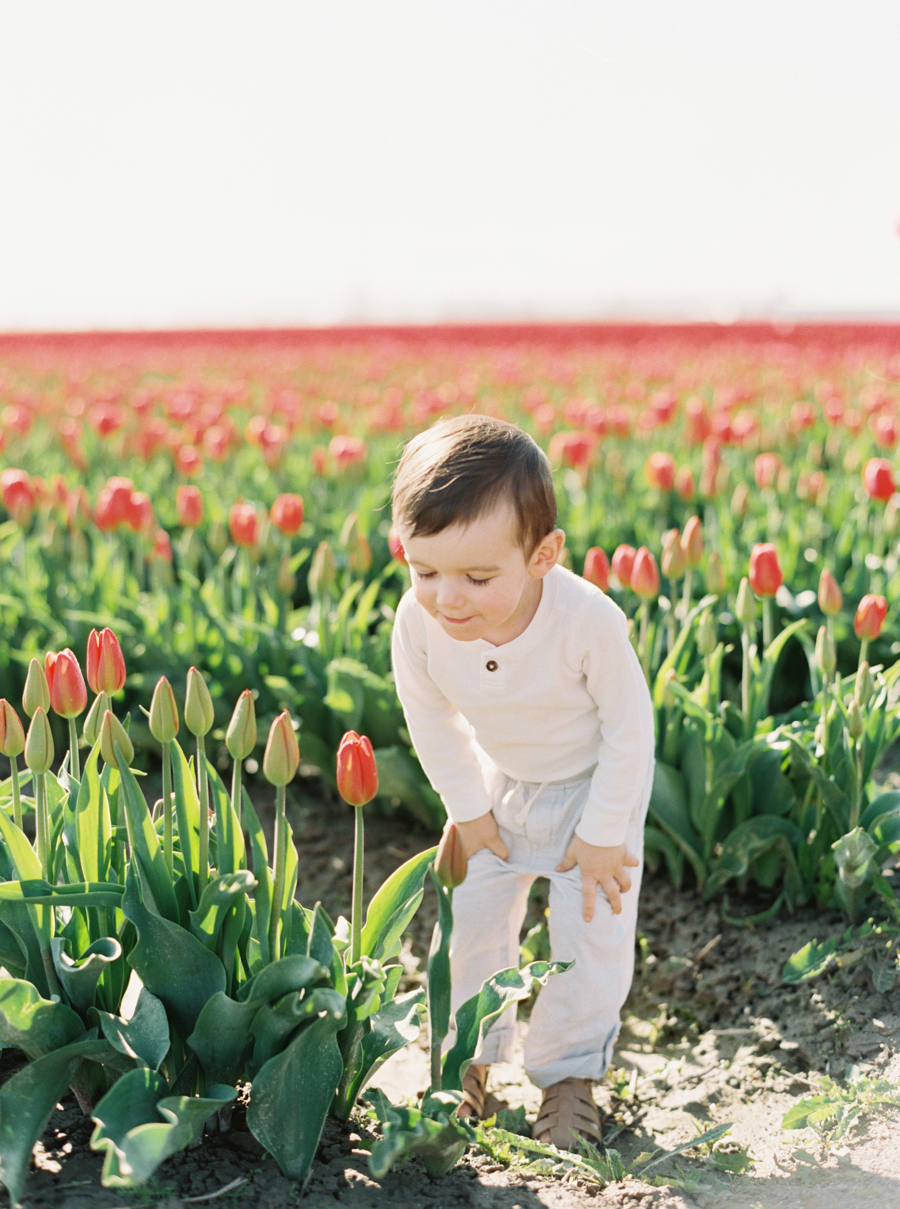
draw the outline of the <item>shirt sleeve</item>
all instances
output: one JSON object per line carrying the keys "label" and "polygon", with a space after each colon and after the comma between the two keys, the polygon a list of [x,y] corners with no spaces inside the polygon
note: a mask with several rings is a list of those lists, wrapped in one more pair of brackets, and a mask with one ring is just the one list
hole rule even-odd
{"label": "shirt sleeve", "polygon": [[598,627],[589,627],[601,636],[587,648],[583,663],[587,689],[596,704],[601,731],[597,765],[593,774],[588,801],[575,833],[588,843],[601,846],[613,846],[624,842],[630,818],[645,807],[651,787],[655,745],[653,708],[646,680],[627,633],[627,622],[623,613],[606,598],[603,603],[609,606]]}
{"label": "shirt sleeve", "polygon": [[490,812],[491,805],[476,744],[467,721],[434,683],[428,672],[424,619],[416,615],[421,607],[408,595],[400,601],[392,636],[392,661],[396,687],[414,748],[431,785],[440,796],[451,819],[456,822],[468,822]]}

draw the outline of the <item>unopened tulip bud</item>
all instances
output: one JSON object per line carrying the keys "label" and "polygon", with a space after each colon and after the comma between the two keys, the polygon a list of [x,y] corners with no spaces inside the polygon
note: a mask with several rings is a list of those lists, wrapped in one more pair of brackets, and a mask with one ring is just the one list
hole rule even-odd
{"label": "unopened tulip bud", "polygon": [[452,890],[464,881],[467,873],[467,860],[464,847],[455,823],[451,822],[445,826],[436,854],[434,864],[435,874],[445,887]]}
{"label": "unopened tulip bud", "polygon": [[358,513],[354,511],[349,514],[344,522],[339,535],[339,543],[342,549],[349,550],[354,548],[359,534],[359,517]]}
{"label": "unopened tulip bud", "polygon": [[740,582],[735,605],[735,615],[740,623],[745,626],[749,626],[755,624],[757,613],[757,606],[747,577],[743,577]]}
{"label": "unopened tulip bud", "polygon": [[66,719],[77,717],[84,709],[87,703],[87,688],[77,658],[69,648],[59,652],[48,652],[45,657],[45,673],[49,687],[51,707],[56,714]]}
{"label": "unopened tulip bud", "polygon": [[664,536],[660,562],[661,571],[670,581],[679,579],[684,575],[686,568],[686,560],[678,529],[671,529]]}
{"label": "unopened tulip bud", "polygon": [[868,662],[863,660],[858,669],[854,689],[854,695],[861,708],[865,707],[875,693],[875,685]]}
{"label": "unopened tulip bud", "polygon": [[276,588],[281,595],[288,597],[292,596],[296,586],[296,577],[291,567],[291,560],[290,556],[284,556],[280,562],[276,578]]}
{"label": "unopened tulip bud", "polygon": [[663,701],[667,708],[674,708],[678,703],[678,698],[677,694],[673,692],[671,686],[679,678],[675,667],[670,667],[667,671],[664,680]]}
{"label": "unopened tulip bud", "polygon": [[603,549],[595,546],[588,549],[585,557],[583,571],[583,578],[604,592],[608,591],[610,567],[608,557]]}
{"label": "unopened tulip bud", "polygon": [[704,549],[702,529],[702,524],[698,516],[692,516],[686,522],[681,538],[681,543],[685,556],[686,567],[696,569],[701,563]]}
{"label": "unopened tulip bud", "polygon": [[110,699],[106,693],[100,691],[95,698],[85,718],[82,728],[82,736],[91,747],[95,745],[100,735],[100,730],[104,713],[110,709]]}
{"label": "unopened tulip bud", "polygon": [[734,515],[742,518],[746,516],[749,504],[749,489],[746,483],[740,482],[735,488],[732,496],[731,505],[731,510]]}
{"label": "unopened tulip bud", "polygon": [[856,612],[854,620],[854,631],[857,638],[869,640],[878,638],[880,634],[887,612],[887,603],[885,597],[867,593],[861,600]]}
{"label": "unopened tulip bud", "polygon": [[134,750],[133,745],[124,727],[108,708],[103,714],[100,731],[100,748],[101,754],[106,764],[116,768],[120,767],[116,753],[116,747],[120,751],[126,765],[130,765],[134,757]]}
{"label": "unopened tulip bud", "polygon": [[355,573],[364,574],[371,568],[373,559],[370,542],[365,534],[358,533],[355,547],[348,552],[348,565]]}
{"label": "unopened tulip bud", "polygon": [[342,738],[337,754],[337,770],[336,777],[338,789],[341,795],[348,804],[358,807],[365,805],[378,793],[378,778],[377,767],[371,743],[368,737],[349,730]]}
{"label": "unopened tulip bud", "polygon": [[388,537],[388,545],[392,558],[396,561],[405,565],[407,561],[402,541],[396,528],[392,525],[389,530]]}
{"label": "unopened tulip bud", "polygon": [[336,575],[336,566],[333,553],[328,542],[323,540],[319,544],[313,556],[308,577],[309,591],[314,596],[319,596],[328,592],[335,583]]}
{"label": "unopened tulip bud", "polygon": [[864,732],[865,728],[865,724],[859,703],[855,697],[850,698],[847,708],[847,727],[851,738],[855,740],[860,739]]}
{"label": "unopened tulip bud", "polygon": [[24,750],[25,765],[35,774],[42,774],[48,772],[52,764],[55,752],[51,728],[45,710],[40,706],[36,706],[25,741]]}
{"label": "unopened tulip bud", "polygon": [[756,596],[762,598],[774,597],[783,580],[776,549],[772,543],[758,543],[752,548],[749,567],[749,584]]}
{"label": "unopened tulip bud", "polygon": [[654,556],[646,546],[641,546],[636,552],[632,569],[630,583],[631,589],[644,599],[652,599],[658,595],[660,584],[659,573]]}
{"label": "unopened tulip bud", "polygon": [[25,743],[25,733],[20,719],[14,709],[4,697],[0,702],[0,753],[9,759],[13,759],[23,752]]}
{"label": "unopened tulip bud", "polygon": [[192,665],[187,674],[186,693],[184,711],[184,722],[190,732],[198,737],[207,734],[212,727],[214,720],[214,706],[209,690],[201,673]]}
{"label": "unopened tulip bud", "polygon": [[256,747],[257,739],[257,729],[254,700],[250,690],[246,689],[240,694],[226,733],[226,746],[233,760],[243,760],[250,756]]}
{"label": "unopened tulip bud", "polygon": [[216,557],[221,557],[228,545],[229,537],[227,526],[220,520],[215,520],[209,526],[207,532],[207,544]]}
{"label": "unopened tulip bud", "polygon": [[726,591],[727,585],[723,561],[718,551],[712,550],[708,556],[705,580],[706,588],[709,593],[716,595],[722,595]]}
{"label": "unopened tulip bud", "polygon": [[126,669],[120,644],[114,632],[108,627],[99,632],[95,628],[89,635],[87,646],[86,665],[87,681],[93,692],[105,692],[111,696],[119,691],[123,687],[126,676]]}
{"label": "unopened tulip bud", "polygon": [[42,709],[46,715],[50,708],[50,695],[49,686],[44,669],[35,657],[30,661],[23,693],[23,707],[28,717],[33,717],[38,708]]}
{"label": "unopened tulip bud", "polygon": [[622,587],[629,587],[637,551],[631,546],[623,542],[614,550],[611,562],[611,571]]}
{"label": "unopened tulip bud", "polygon": [[841,590],[834,577],[827,568],[823,568],[819,580],[817,596],[819,606],[823,614],[829,617],[837,615],[842,608],[843,600]]}
{"label": "unopened tulip bud", "polygon": [[825,625],[819,627],[816,643],[815,652],[816,665],[824,677],[832,677],[836,667],[836,653],[833,638]]}
{"label": "unopened tulip bud", "polygon": [[170,682],[163,675],[156,684],[152,698],[149,715],[149,725],[151,733],[158,742],[165,743],[173,741],[177,735],[179,728],[179,721],[175,697]]}
{"label": "unopened tulip bud", "polygon": [[705,610],[698,623],[697,638],[697,644],[698,652],[704,657],[712,654],[717,645],[717,626],[710,610]]}
{"label": "unopened tulip bud", "polygon": [[298,743],[288,711],[284,710],[273,722],[271,726],[263,758],[263,774],[272,785],[280,786],[288,784],[296,774],[300,760]]}

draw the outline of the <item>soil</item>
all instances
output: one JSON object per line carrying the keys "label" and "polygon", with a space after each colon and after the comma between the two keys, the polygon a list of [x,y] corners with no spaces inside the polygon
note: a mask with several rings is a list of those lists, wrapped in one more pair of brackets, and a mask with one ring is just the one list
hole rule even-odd
{"label": "soil", "polygon": [[[843,1079],[850,1067],[867,1076],[884,1076],[900,1087],[900,989],[880,994],[865,963],[844,966],[814,981],[789,987],[782,980],[783,961],[813,936],[824,939],[846,927],[839,914],[805,911],[753,928],[723,922],[721,903],[704,903],[690,887],[676,892],[662,874],[648,874],[642,888],[637,968],[612,1075],[594,1091],[605,1115],[605,1141],[636,1174],[604,1187],[561,1163],[555,1171],[509,1166],[473,1148],[447,1176],[433,1181],[415,1157],[377,1181],[368,1172],[366,1148],[376,1129],[360,1109],[346,1127],[329,1118],[305,1190],[284,1176],[247,1130],[239,1107],[228,1132],[206,1136],[201,1146],[166,1160],[147,1187],[137,1190],[104,1189],[100,1183],[101,1157],[88,1147],[92,1126],[69,1096],[62,1101],[38,1144],[21,1204],[27,1209],[97,1209],[153,1204],[170,1209],[208,1201],[262,1209],[343,1204],[361,1209],[390,1202],[399,1209],[460,1205],[493,1209],[567,1209],[583,1205],[603,1209],[870,1209],[900,1209],[900,1115],[883,1108],[864,1118],[850,1137],[829,1144],[811,1130],[785,1132],[781,1118],[798,1099],[817,1089],[820,1075]],[[349,913],[353,818],[343,804],[302,799],[290,807],[300,861],[299,900],[310,906],[319,898],[333,916]],[[366,884],[369,895],[399,863],[437,840],[398,819],[367,818]],[[395,1102],[414,1095],[428,1083],[425,1050],[414,1044],[390,1060],[373,1079]],[[515,1064],[491,1069],[491,1089],[533,1119],[540,1097]],[[420,977],[432,925],[430,895],[426,897],[403,955],[410,986]],[[694,1150],[649,1167],[650,1163],[709,1129],[729,1122],[731,1132],[706,1155]],[[540,919],[544,903],[535,897],[532,918]],[[729,1164],[748,1168],[737,1175],[721,1168]],[[749,911],[753,904],[741,903],[731,910]]]}

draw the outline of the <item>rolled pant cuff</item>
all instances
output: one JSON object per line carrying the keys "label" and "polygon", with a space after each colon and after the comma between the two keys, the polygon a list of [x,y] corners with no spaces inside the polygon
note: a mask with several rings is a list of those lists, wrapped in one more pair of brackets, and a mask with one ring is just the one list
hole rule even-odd
{"label": "rolled pant cuff", "polygon": [[515,1060],[516,1032],[513,1028],[495,1031],[491,1030],[486,1036],[482,1047],[473,1058],[474,1063],[484,1065],[500,1062],[509,1064]]}
{"label": "rolled pant cuff", "polygon": [[561,1060],[536,1070],[527,1070],[526,1073],[530,1081],[538,1088],[543,1090],[567,1078],[577,1078],[598,1081],[604,1077],[609,1065],[603,1055],[593,1055],[588,1057],[583,1057]]}

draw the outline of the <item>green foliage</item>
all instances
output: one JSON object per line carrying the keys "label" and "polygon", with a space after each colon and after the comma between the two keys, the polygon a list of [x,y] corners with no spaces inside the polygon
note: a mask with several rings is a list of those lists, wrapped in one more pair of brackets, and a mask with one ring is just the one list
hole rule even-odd
{"label": "green foliage", "polygon": [[883,1106],[893,1107],[900,1106],[900,1091],[889,1081],[852,1072],[845,1085],[825,1075],[819,1076],[820,1092],[802,1099],[788,1110],[782,1121],[782,1127],[787,1130],[812,1128],[823,1142],[835,1142],[861,1127],[863,1118]]}

